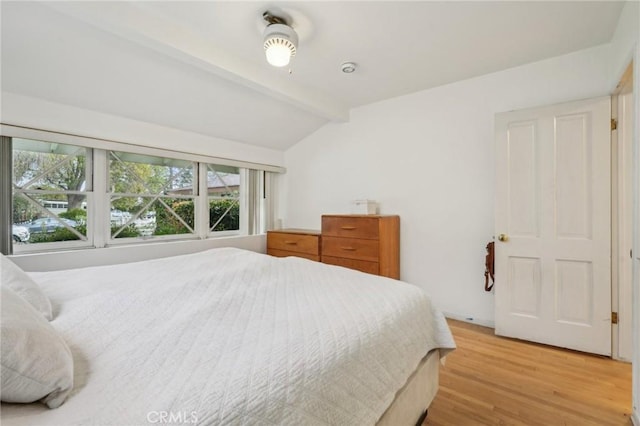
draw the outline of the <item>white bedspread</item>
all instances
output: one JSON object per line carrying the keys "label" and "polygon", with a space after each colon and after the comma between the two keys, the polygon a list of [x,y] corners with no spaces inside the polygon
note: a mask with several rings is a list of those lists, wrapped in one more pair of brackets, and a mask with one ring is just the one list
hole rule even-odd
{"label": "white bedspread", "polygon": [[52,325],[62,333],[75,356],[75,387],[68,400],[58,409],[50,410],[39,404],[2,404],[2,426],[18,424],[41,425],[93,424],[110,425],[159,424],[248,425],[374,425],[423,356],[432,349],[455,347],[445,320],[422,290],[410,284],[296,258],[278,258],[226,247],[184,256],[121,265],[31,274],[51,299],[54,311]]}

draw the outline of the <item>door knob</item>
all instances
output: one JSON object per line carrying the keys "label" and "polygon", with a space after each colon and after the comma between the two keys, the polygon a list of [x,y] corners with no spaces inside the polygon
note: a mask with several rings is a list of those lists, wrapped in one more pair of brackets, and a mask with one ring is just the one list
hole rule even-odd
{"label": "door knob", "polygon": [[498,239],[499,241],[503,242],[507,242],[509,239],[508,235],[504,234],[499,234]]}

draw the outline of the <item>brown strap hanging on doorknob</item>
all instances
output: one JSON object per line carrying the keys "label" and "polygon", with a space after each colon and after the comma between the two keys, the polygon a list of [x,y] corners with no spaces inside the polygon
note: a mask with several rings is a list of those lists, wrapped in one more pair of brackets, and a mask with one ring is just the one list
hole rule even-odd
{"label": "brown strap hanging on doorknob", "polygon": [[[489,242],[486,247],[487,252],[485,260],[485,291],[489,292],[493,287],[495,283],[494,276],[494,271],[495,257],[494,250],[495,242]],[[491,279],[491,285],[489,285],[489,279]]]}

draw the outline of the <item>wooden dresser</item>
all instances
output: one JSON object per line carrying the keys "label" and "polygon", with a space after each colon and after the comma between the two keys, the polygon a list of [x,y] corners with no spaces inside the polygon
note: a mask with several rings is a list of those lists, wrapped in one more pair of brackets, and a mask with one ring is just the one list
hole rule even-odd
{"label": "wooden dresser", "polygon": [[293,229],[283,229],[267,232],[267,254],[278,257],[295,256],[304,258],[316,261],[320,261],[320,232],[315,230]]}
{"label": "wooden dresser", "polygon": [[342,266],[373,274],[399,279],[400,274],[399,261],[399,216],[393,215],[322,215],[321,260],[324,263]]}

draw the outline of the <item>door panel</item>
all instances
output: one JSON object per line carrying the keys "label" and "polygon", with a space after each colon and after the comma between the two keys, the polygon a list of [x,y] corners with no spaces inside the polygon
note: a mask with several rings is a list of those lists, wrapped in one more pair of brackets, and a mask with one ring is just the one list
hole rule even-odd
{"label": "door panel", "polygon": [[592,193],[591,186],[592,177],[591,150],[590,141],[587,137],[587,128],[589,121],[585,114],[574,115],[557,117],[555,128],[555,178],[554,182],[556,186],[556,234],[558,238],[591,238],[591,202],[590,197]]}
{"label": "door panel", "polygon": [[556,316],[558,321],[566,323],[587,326],[593,325],[593,284],[592,263],[590,262],[565,260],[556,260]]}
{"label": "door panel", "polygon": [[606,355],[611,354],[610,207],[610,101],[608,97],[500,114],[496,115],[496,234],[507,234],[505,241],[496,241],[496,334]]}
{"label": "door panel", "polygon": [[540,259],[533,258],[513,257],[509,257],[509,282],[513,284],[513,291],[510,310],[513,315],[526,316],[536,318],[540,317],[540,291],[541,287],[540,280],[541,275],[540,270]]}
{"label": "door panel", "polygon": [[539,225],[537,220],[539,215],[538,182],[537,154],[535,140],[535,122],[515,123],[509,130],[508,148],[509,152],[508,161],[510,181],[509,190],[509,228],[512,235],[517,236],[537,236]]}

